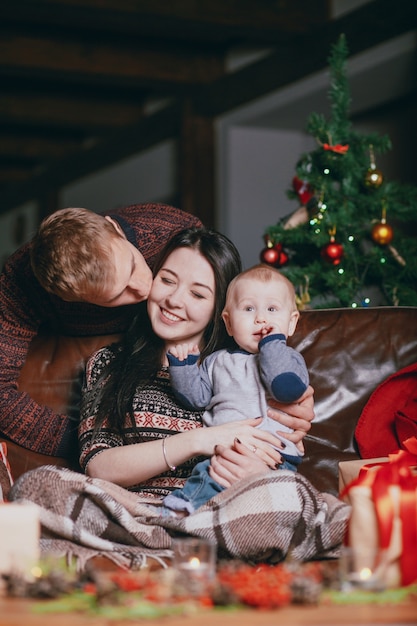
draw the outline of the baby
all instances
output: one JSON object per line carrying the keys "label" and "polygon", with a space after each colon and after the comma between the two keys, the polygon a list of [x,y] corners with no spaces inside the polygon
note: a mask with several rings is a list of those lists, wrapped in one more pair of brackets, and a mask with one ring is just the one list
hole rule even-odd
{"label": "baby", "polygon": [[[226,422],[262,416],[261,428],[266,429],[276,435],[276,430],[289,431],[267,416],[268,399],[273,398],[283,403],[294,403],[301,397],[309,385],[309,377],[305,362],[301,354],[286,344],[287,337],[293,335],[299,318],[293,286],[289,280],[277,270],[265,265],[257,265],[243,272],[232,280],[227,291],[226,302],[222,315],[228,334],[233,337],[237,346],[235,350],[226,349],[217,351],[209,356],[199,365],[199,346],[179,345],[168,352],[171,381],[175,394],[182,403],[195,409],[204,408],[203,422],[205,426],[219,425]],[[170,509],[191,513],[224,488],[208,475],[209,459],[198,464],[182,489],[176,490],[164,499],[164,505]],[[283,458],[281,469],[295,470],[303,455],[292,441],[281,439],[285,445],[284,451],[278,448]]]}

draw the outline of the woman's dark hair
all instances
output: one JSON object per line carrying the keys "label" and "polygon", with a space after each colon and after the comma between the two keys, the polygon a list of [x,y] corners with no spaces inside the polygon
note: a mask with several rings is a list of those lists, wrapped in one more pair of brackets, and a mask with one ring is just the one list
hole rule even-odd
{"label": "woman's dark hair", "polygon": [[[144,386],[152,380],[161,367],[161,357],[165,342],[153,333],[144,301],[138,307],[138,312],[131,325],[120,342],[111,347],[115,355],[101,377],[100,388],[93,404],[100,406],[96,417],[95,433],[97,432],[106,418],[112,427],[122,433],[127,414],[130,418],[131,425],[134,429],[133,400],[136,389]],[[215,230],[200,228],[190,228],[181,231],[171,238],[156,261],[153,272],[155,276],[173,251],[179,248],[188,248],[198,251],[209,263],[214,273],[215,283],[215,305],[212,319],[204,332],[204,345],[201,355],[201,359],[216,350],[230,345],[231,340],[228,336],[221,315],[224,306],[227,287],[230,282],[241,270],[241,259],[236,247],[228,238]]]}

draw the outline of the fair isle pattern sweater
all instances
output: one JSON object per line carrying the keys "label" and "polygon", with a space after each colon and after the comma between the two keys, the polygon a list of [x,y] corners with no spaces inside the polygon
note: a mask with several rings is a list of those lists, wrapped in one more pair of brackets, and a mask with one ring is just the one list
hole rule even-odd
{"label": "fair isle pattern sweater", "polygon": [[[103,348],[95,353],[88,361],[86,371],[86,380],[84,386],[79,428],[80,462],[81,468],[85,471],[88,464],[96,455],[110,448],[136,443],[158,440],[176,433],[188,431],[202,426],[202,411],[185,409],[178,405],[171,386],[168,368],[162,368],[151,383],[144,388],[136,391],[133,401],[133,409],[136,429],[132,429],[129,419],[123,429],[123,435],[110,428],[108,422],[104,422],[98,433],[94,436],[95,418],[99,410],[95,398],[102,382],[103,371],[115,354],[108,348]],[[150,498],[162,498],[174,489],[183,487],[185,481],[190,475],[194,466],[203,457],[193,457],[173,471],[167,468],[166,472],[130,489]],[[162,442],[159,454],[163,459]]]}
{"label": "fair isle pattern sweater", "polygon": [[[77,424],[66,415],[54,413],[49,407],[39,405],[26,393],[18,392],[18,380],[20,371],[24,364],[31,341],[44,328],[49,332],[70,336],[89,336],[120,333],[126,330],[136,310],[136,305],[108,308],[82,303],[66,302],[46,292],[40,285],[33,273],[30,262],[30,242],[12,254],[6,263],[0,277],[0,433],[16,443],[38,453],[73,458],[76,439]],[[133,205],[109,213],[122,227],[129,241],[139,249],[151,267],[159,253],[171,235],[184,228],[202,225],[196,217],[167,205],[150,203]]]}

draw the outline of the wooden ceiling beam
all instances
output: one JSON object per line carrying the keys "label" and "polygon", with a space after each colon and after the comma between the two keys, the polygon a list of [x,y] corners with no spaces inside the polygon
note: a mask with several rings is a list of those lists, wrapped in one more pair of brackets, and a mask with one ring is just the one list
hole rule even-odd
{"label": "wooden ceiling beam", "polygon": [[193,50],[191,55],[188,47],[180,45],[165,47],[155,44],[141,45],[141,42],[120,41],[115,45],[101,41],[79,41],[58,36],[26,36],[2,30],[0,34],[0,76],[9,76],[13,73],[21,77],[56,79],[81,84],[116,85],[130,85],[137,88],[138,82],[150,86],[163,82],[165,89],[177,85],[187,85],[206,84],[222,75],[224,71],[222,56],[200,49]]}
{"label": "wooden ceiling beam", "polygon": [[124,103],[113,100],[86,98],[79,96],[72,95],[71,90],[66,94],[35,93],[22,91],[18,93],[8,93],[3,89],[0,93],[0,120],[3,125],[41,126],[45,128],[64,127],[68,129],[86,129],[106,131],[110,128],[120,128],[137,122],[143,115],[143,108],[142,103]]}
{"label": "wooden ceiling beam", "polygon": [[0,8],[0,16],[3,20],[23,22],[30,26],[47,25],[80,31],[109,32],[124,34],[137,34],[146,37],[165,37],[171,41],[179,38],[196,42],[200,41],[223,42],[239,39],[249,42],[257,42],[275,41],[280,37],[287,37],[293,34],[306,32],[329,18],[329,0],[315,0],[312,11],[311,0],[281,0],[273,3],[269,0],[198,0],[177,0],[170,2],[163,0],[49,0],[19,0],[19,2],[4,2]]}
{"label": "wooden ceiling beam", "polygon": [[75,139],[65,138],[58,134],[54,137],[47,138],[43,135],[37,136],[32,133],[26,133],[0,132],[0,161],[12,160],[18,157],[28,158],[37,160],[42,159],[62,158],[70,152],[79,150],[82,145],[82,141]]}

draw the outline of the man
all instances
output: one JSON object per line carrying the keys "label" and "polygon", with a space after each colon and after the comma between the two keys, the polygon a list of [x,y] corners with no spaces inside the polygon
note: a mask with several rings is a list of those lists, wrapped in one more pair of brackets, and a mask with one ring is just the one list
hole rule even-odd
{"label": "man", "polygon": [[[31,341],[44,328],[59,335],[76,336],[88,336],[123,333],[128,327],[136,311],[136,304],[147,298],[152,280],[152,267],[157,255],[171,236],[184,228],[202,225],[198,218],[173,207],[162,204],[140,204],[129,206],[107,215],[100,215],[86,209],[65,209],[57,211],[43,221],[34,239],[14,253],[8,260],[0,277],[0,433],[19,445],[39,453],[73,459],[76,428],[68,415],[58,414],[48,407],[39,405],[26,393],[18,392],[19,374],[25,362]],[[302,431],[300,439],[310,427],[314,414],[311,390],[310,394],[292,416],[280,418],[288,426]]]}
{"label": "man", "polygon": [[159,204],[139,204],[120,209],[113,214],[104,216],[85,209],[63,209],[46,218],[32,241],[18,250],[8,259],[0,278],[0,434],[18,444],[38,453],[69,458],[74,444],[75,425],[67,415],[57,414],[48,407],[39,405],[26,393],[18,392],[19,373],[25,362],[32,339],[44,328],[59,334],[73,336],[86,336],[122,333],[126,330],[136,310],[135,304],[147,299],[152,279],[152,265],[159,252],[172,235],[183,228],[202,225],[198,218],[170,206]]}

